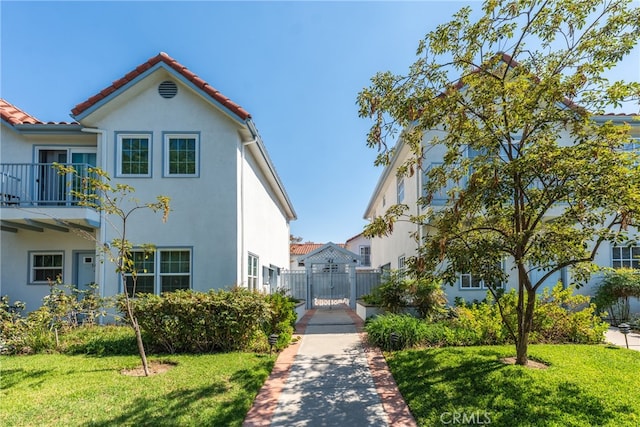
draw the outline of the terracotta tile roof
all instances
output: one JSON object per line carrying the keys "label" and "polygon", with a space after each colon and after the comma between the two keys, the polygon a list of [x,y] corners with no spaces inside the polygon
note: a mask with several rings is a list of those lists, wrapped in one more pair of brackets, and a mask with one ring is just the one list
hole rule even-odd
{"label": "terracotta tile roof", "polygon": [[74,116],[78,115],[90,108],[97,103],[110,95],[121,87],[129,83],[159,63],[162,62],[177,72],[213,99],[224,106],[241,119],[245,120],[251,117],[249,113],[192,72],[165,53],[161,52],[136,68],[95,95],[83,102],[77,105],[72,111]]}
{"label": "terracotta tile roof", "polygon": [[636,117],[640,116],[640,114],[634,113],[606,113],[601,116],[608,116],[627,117]]}
{"label": "terracotta tile roof", "polygon": [[7,122],[12,125],[27,124],[43,124],[43,122],[34,117],[15,106],[3,99],[0,99],[0,117]]}
{"label": "terracotta tile roof", "polygon": [[49,124],[70,125],[77,125],[77,122],[44,122],[29,114],[5,100],[5,99],[0,98],[0,118],[12,125],[36,124],[43,125]]}
{"label": "terracotta tile roof", "polygon": [[[307,242],[305,243],[296,243],[290,244],[290,255],[305,255],[325,245],[324,243],[319,243]],[[343,248],[346,246],[343,244],[338,244],[336,245]]]}

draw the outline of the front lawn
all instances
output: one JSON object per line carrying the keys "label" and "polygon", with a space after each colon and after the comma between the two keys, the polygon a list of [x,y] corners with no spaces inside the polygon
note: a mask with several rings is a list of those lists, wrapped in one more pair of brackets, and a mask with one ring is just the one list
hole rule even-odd
{"label": "front lawn", "polygon": [[192,426],[240,426],[255,397],[271,370],[274,357],[247,353],[228,353],[208,355],[174,355],[163,357],[150,357],[150,361],[165,360],[176,364],[167,372],[148,377],[134,377],[122,375],[121,369],[135,367],[140,364],[138,356],[119,356],[101,357],[56,355],[13,356],[0,358],[0,426],[70,426],[74,425],[97,426],[166,426],[171,425]]}
{"label": "front lawn", "polygon": [[493,426],[640,426],[640,352],[601,345],[535,345],[530,347],[530,358],[547,363],[548,369],[536,369],[504,364],[501,359],[515,354],[514,346],[453,347],[410,350],[387,354],[388,364],[403,396],[420,426],[489,424]]}

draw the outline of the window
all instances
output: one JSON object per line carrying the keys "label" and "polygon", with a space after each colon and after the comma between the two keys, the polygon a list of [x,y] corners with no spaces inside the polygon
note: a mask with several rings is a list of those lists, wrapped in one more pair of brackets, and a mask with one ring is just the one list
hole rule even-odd
{"label": "window", "polygon": [[[155,254],[143,251],[132,251],[131,255],[136,273],[135,286],[135,294],[150,293],[155,293]],[[134,278],[132,274],[126,274],[126,289],[129,296],[133,296],[134,286]]]}
{"label": "window", "polygon": [[160,270],[159,274],[160,280],[161,292],[169,292],[181,289],[190,289],[191,273],[190,251],[186,250],[164,250],[159,252],[160,260]]}
{"label": "window", "polygon": [[370,250],[370,246],[360,246],[361,265],[364,266],[370,266],[371,264],[370,254],[371,254]]}
{"label": "window", "polygon": [[[492,284],[477,276],[474,276],[470,273],[461,273],[459,281],[460,289],[466,290],[489,289],[489,287],[496,289],[500,289],[504,287],[504,284],[496,280],[493,284]],[[502,262],[501,262],[495,266],[504,271],[504,266]]]}
{"label": "window", "polygon": [[[154,252],[142,251],[143,250],[132,251],[132,257],[137,274],[135,290],[135,294],[148,293],[156,294],[159,293],[191,288],[191,251],[187,249],[159,249]],[[130,274],[126,274],[126,288],[129,296],[132,296],[133,286],[133,276]]]}
{"label": "window", "polygon": [[197,176],[199,172],[198,162],[199,158],[199,139],[197,134],[166,134],[164,137],[164,159],[165,163],[164,168],[164,172],[165,176]]}
{"label": "window", "polygon": [[150,177],[151,173],[150,160],[151,136],[147,134],[119,134],[117,137],[117,170],[116,172],[118,176],[133,176]]}
{"label": "window", "polygon": [[[624,144],[623,149],[624,152],[633,153],[638,156],[640,156],[640,138],[633,138],[631,143]],[[637,161],[635,164],[638,165]]]}
{"label": "window", "polygon": [[247,281],[248,289],[253,290],[257,290],[258,282],[258,264],[259,258],[252,254],[248,254],[248,272]]}
{"label": "window", "polygon": [[399,204],[403,202],[404,200],[404,180],[402,177],[398,177],[397,180],[397,203]]}
{"label": "window", "polygon": [[631,268],[640,269],[640,246],[632,245],[628,246],[612,246],[612,268]]}
{"label": "window", "polygon": [[461,289],[482,289],[482,284],[480,279],[472,277],[473,276],[469,273],[462,273],[460,276],[460,285]]}
{"label": "window", "polygon": [[30,253],[31,274],[30,281],[32,283],[49,283],[49,281],[55,281],[58,277],[62,278],[63,272],[63,252],[50,252],[46,253]]}
{"label": "window", "polygon": [[404,255],[403,255],[398,258],[398,270],[402,270],[401,271],[405,269],[406,261],[406,259]]}
{"label": "window", "polygon": [[[448,192],[456,187],[457,183],[450,179],[448,179],[444,187],[440,188],[438,191],[434,192],[431,202],[432,205],[445,205],[449,198]],[[428,193],[426,187],[429,180],[429,174],[432,169],[438,167],[442,165],[442,163],[435,162],[430,164],[430,166],[424,170],[422,177],[422,196],[426,197]]]}

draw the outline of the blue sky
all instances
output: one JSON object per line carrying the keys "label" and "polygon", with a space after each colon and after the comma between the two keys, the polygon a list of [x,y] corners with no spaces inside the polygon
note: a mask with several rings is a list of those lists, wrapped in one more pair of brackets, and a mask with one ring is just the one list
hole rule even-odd
{"label": "blue sky", "polygon": [[[298,215],[290,227],[293,234],[315,242],[342,242],[360,232],[366,223],[362,216],[382,169],[372,166],[377,152],[366,147],[366,135],[371,122],[357,117],[356,94],[369,84],[369,79],[378,71],[405,72],[414,59],[418,41],[439,23],[446,22],[460,7],[470,3],[479,6],[479,2],[441,1],[387,2],[219,2],[209,1],[187,2],[38,2],[1,0],[0,5],[0,96],[43,121],[69,121],[71,109],[158,53],[164,51],[251,113]],[[637,50],[621,69],[619,78],[640,81],[640,55]]]}

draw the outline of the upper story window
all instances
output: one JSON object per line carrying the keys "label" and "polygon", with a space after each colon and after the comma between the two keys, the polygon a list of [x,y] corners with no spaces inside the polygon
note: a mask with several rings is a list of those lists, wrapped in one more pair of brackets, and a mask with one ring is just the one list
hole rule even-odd
{"label": "upper story window", "polygon": [[[434,192],[431,201],[431,205],[445,205],[449,198],[449,191],[456,187],[458,184],[454,180],[448,179],[445,186]],[[441,166],[444,163],[436,162],[432,162],[424,171],[422,175],[422,196],[426,197],[428,193],[426,187],[429,180],[429,173],[433,168]]]}
{"label": "upper story window", "polygon": [[405,270],[406,266],[406,259],[405,255],[403,255],[398,258],[398,270],[403,271]]}
{"label": "upper story window", "polygon": [[364,266],[369,266],[371,265],[371,261],[370,257],[371,253],[370,246],[360,246],[361,265]]}
{"label": "upper story window", "polygon": [[150,162],[151,156],[151,135],[147,134],[117,134],[117,176],[128,176],[151,177],[151,166]]}
{"label": "upper story window", "polygon": [[59,276],[61,279],[63,272],[63,252],[47,252],[45,253],[35,252],[30,254],[30,283],[38,284],[43,283],[48,283],[51,281],[55,281]]}
{"label": "upper story window", "polygon": [[184,134],[164,134],[164,175],[175,177],[191,177],[199,175],[199,135],[194,133],[188,133]]}
{"label": "upper story window", "polygon": [[634,245],[628,246],[612,246],[612,268],[631,268],[640,269],[640,246]]}
{"label": "upper story window", "polygon": [[402,177],[398,177],[397,180],[397,203],[399,204],[403,202],[405,196],[404,191],[405,193],[404,178]]}

